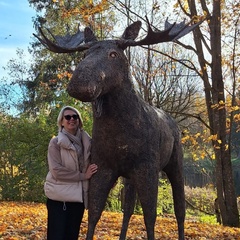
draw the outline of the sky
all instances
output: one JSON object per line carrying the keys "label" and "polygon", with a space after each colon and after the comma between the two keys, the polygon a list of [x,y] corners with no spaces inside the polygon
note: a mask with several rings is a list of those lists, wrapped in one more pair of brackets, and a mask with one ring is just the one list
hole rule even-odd
{"label": "sky", "polygon": [[33,27],[32,19],[36,14],[35,10],[29,6],[28,0],[0,0],[0,81],[8,73],[2,69],[7,64],[10,59],[17,59],[16,53],[17,49],[23,49],[26,56],[26,61],[30,61],[30,56],[27,50],[33,40],[33,35],[32,35],[35,31]]}

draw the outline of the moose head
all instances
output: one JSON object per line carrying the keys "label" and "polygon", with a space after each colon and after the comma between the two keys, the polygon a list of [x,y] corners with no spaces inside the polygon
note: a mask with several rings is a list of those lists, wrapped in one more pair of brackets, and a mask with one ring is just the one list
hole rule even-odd
{"label": "moose head", "polygon": [[[142,24],[140,21],[136,21],[126,28],[120,39],[114,40],[106,40],[98,41],[91,29],[87,27],[82,31],[79,30],[73,35],[68,34],[64,36],[55,36],[48,30],[53,40],[49,40],[41,28],[39,28],[42,38],[41,38],[34,34],[44,46],[54,53],[67,53],[83,51],[91,49],[96,49],[101,46],[103,48],[110,49],[110,45],[114,46],[108,54],[108,59],[117,59],[117,55],[123,55],[120,57],[124,58],[123,51],[128,47],[133,46],[139,46],[155,44],[163,42],[175,41],[190,32],[203,21],[191,25],[184,22],[170,24],[167,19],[165,22],[165,30],[162,31],[158,30],[153,30],[147,17],[146,20],[148,27],[147,36],[139,41],[135,41],[140,30]],[[81,63],[81,68],[84,68],[84,71],[79,70],[79,65],[73,73],[72,79],[68,87],[68,91],[71,96],[80,100],[83,101],[93,102],[100,96],[104,94],[115,84],[114,82],[103,84],[107,77],[104,70],[94,72],[88,68],[88,64],[94,64],[96,61],[98,65],[102,62],[106,62],[106,59],[98,59],[104,55],[100,55],[95,53],[95,62],[92,57],[90,63],[85,59],[86,64]],[[91,83],[88,82],[83,75],[79,76],[79,72],[84,72],[84,75],[91,75],[92,77]],[[109,68],[115,69],[113,61],[109,64]],[[122,52],[114,50],[116,46]],[[115,65],[120,66],[118,62],[115,61]],[[122,72],[127,72],[127,69],[122,69]],[[79,85],[79,79],[81,79],[81,85]],[[97,65],[95,69],[99,68]],[[111,75],[111,81],[113,79]]]}

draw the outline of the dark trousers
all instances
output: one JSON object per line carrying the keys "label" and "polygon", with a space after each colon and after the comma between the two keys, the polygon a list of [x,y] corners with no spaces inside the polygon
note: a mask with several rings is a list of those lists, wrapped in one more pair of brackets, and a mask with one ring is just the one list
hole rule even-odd
{"label": "dark trousers", "polygon": [[56,201],[49,199],[47,199],[48,220],[47,227],[47,240],[77,240],[78,238],[80,227],[84,212],[84,205],[83,203],[73,202],[65,202]]}

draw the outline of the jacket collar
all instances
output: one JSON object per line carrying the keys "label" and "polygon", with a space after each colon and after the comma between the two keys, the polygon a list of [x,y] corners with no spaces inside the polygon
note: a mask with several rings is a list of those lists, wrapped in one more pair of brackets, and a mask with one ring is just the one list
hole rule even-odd
{"label": "jacket collar", "polygon": [[69,139],[64,133],[60,132],[58,134],[58,145],[61,147],[68,149],[75,149],[72,143]]}

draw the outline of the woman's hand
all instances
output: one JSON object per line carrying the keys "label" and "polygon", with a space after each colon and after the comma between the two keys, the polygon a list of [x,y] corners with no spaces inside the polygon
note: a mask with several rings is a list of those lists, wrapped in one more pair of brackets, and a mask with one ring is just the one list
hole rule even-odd
{"label": "woman's hand", "polygon": [[90,164],[87,169],[86,173],[85,174],[86,179],[90,179],[92,176],[92,175],[96,173],[97,171],[98,166],[95,164]]}

